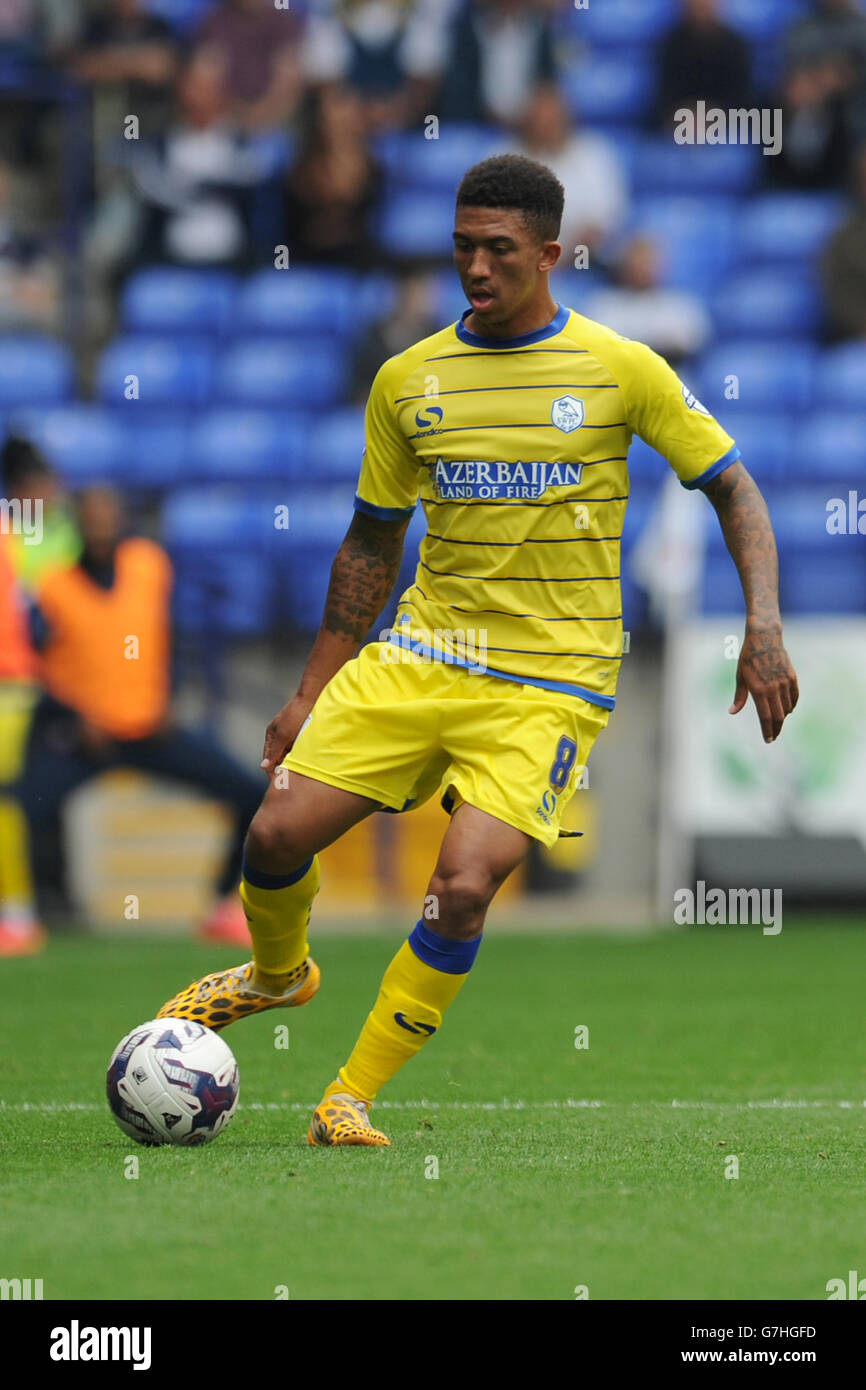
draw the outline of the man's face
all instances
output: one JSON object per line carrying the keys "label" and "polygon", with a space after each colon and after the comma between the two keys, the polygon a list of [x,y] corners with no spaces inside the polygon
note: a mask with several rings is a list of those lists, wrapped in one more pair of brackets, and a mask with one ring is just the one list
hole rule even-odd
{"label": "man's face", "polygon": [[537,295],[542,287],[542,274],[555,266],[561,249],[557,242],[539,242],[519,211],[475,207],[457,207],[453,240],[455,265],[464,291],[480,324],[493,328],[510,320]]}

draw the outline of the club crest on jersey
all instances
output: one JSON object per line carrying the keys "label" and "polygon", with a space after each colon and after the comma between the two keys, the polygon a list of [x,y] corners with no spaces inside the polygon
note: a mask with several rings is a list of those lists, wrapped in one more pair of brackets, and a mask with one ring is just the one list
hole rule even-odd
{"label": "club crest on jersey", "polygon": [[459,500],[470,498],[485,500],[518,500],[539,498],[550,487],[577,487],[581,481],[583,464],[570,462],[530,461],[446,460],[439,456],[432,467],[432,480],[438,497],[442,500]]}
{"label": "club crest on jersey", "polygon": [[585,408],[582,400],[571,395],[565,395],[554,400],[552,405],[551,414],[552,423],[560,430],[569,434],[583,425],[585,417]]}

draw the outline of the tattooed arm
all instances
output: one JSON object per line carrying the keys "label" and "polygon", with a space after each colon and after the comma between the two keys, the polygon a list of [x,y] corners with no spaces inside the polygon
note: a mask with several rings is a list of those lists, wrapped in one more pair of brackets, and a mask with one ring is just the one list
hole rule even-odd
{"label": "tattooed arm", "polygon": [[267,728],[261,765],[270,772],[279,765],[294,741],[321,690],[343,665],[354,656],[391,593],[398,577],[409,520],[382,521],[357,511],[333,563],[322,623],[302,676],[298,690]]}
{"label": "tattooed arm", "polygon": [[782,641],[782,627],[778,601],[778,565],[775,541],[766,504],[756,484],[740,461],[725,469],[703,488],[716,510],[728,549],[737,567],[746,601],[746,632],[738,663],[736,690],[730,713],[738,713],[745,705],[750,692],[754,701],[765,742],[773,742],[777,738],[785,718],[796,706],[798,698],[797,678]]}

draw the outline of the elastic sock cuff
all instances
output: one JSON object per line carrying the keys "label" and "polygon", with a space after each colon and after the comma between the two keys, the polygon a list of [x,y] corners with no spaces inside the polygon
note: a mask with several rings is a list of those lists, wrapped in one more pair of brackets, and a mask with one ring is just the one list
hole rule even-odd
{"label": "elastic sock cuff", "polygon": [[313,857],[297,870],[287,875],[271,875],[252,868],[244,858],[242,866],[242,876],[251,886],[262,889],[277,890],[291,886],[303,879],[312,867],[313,863]]}
{"label": "elastic sock cuff", "polygon": [[457,975],[467,974],[474,963],[482,939],[481,935],[472,941],[460,941],[443,937],[429,928],[423,921],[419,920],[408,939],[409,945],[418,958],[440,972]]}

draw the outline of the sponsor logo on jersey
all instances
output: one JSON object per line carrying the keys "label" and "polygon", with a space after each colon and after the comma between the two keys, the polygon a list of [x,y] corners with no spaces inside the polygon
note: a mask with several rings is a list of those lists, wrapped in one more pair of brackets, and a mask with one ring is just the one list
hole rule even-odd
{"label": "sponsor logo on jersey", "polygon": [[416,412],[415,421],[417,427],[421,430],[426,430],[435,431],[436,426],[440,425],[443,418],[444,412],[441,407],[434,405],[429,405],[420,409]]}
{"label": "sponsor logo on jersey", "polygon": [[689,389],[684,383],[682,386],[682,392],[685,403],[690,410],[694,410],[703,415],[708,416],[709,413],[703,405]]}
{"label": "sponsor logo on jersey", "polygon": [[423,1034],[431,1035],[437,1031],[435,1026],[419,1021],[410,1022],[406,1017],[404,1013],[398,1011],[394,1015],[394,1020],[400,1026],[411,1033],[416,1034],[425,1033]]}
{"label": "sponsor logo on jersey", "polygon": [[552,404],[551,413],[552,423],[560,430],[569,434],[583,425],[585,417],[584,401],[569,394],[555,399]]}
{"label": "sponsor logo on jersey", "polygon": [[582,463],[565,463],[542,461],[445,460],[439,457],[432,466],[432,480],[439,498],[443,500],[458,500],[466,498],[516,500],[540,498],[550,487],[579,487],[583,467]]}

